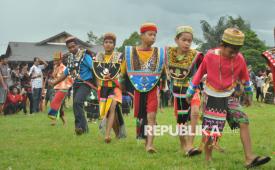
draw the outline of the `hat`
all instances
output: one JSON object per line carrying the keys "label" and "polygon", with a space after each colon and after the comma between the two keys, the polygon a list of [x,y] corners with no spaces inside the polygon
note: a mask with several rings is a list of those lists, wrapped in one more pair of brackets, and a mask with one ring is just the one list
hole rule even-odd
{"label": "hat", "polygon": [[140,29],[140,33],[144,33],[148,31],[153,31],[157,32],[157,28],[156,24],[152,23],[145,23],[141,25]]}
{"label": "hat", "polygon": [[239,29],[235,28],[227,28],[224,32],[222,37],[222,41],[223,41],[229,44],[238,46],[242,46],[244,44],[244,40],[245,36],[244,37],[243,31],[242,33]]}
{"label": "hat", "polygon": [[61,60],[62,58],[62,52],[55,52],[53,56],[53,60]]}
{"label": "hat", "polygon": [[176,28],[176,36],[177,36],[182,33],[189,33],[193,35],[193,28],[190,26],[180,26]]}

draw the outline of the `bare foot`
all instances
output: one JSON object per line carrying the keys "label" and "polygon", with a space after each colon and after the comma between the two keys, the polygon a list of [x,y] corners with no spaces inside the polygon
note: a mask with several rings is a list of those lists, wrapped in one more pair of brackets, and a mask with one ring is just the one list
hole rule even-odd
{"label": "bare foot", "polygon": [[152,154],[157,152],[155,148],[152,146],[151,147],[147,147],[146,150],[147,152]]}
{"label": "bare foot", "polygon": [[109,136],[107,137],[105,137],[105,143],[107,143],[107,144],[111,142],[111,137]]}
{"label": "bare foot", "polygon": [[64,117],[61,117],[62,122],[64,126],[66,125],[66,121]]}

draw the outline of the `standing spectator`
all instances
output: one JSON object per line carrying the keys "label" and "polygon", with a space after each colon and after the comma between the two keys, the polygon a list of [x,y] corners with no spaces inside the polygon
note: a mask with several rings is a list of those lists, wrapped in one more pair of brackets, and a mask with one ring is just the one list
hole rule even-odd
{"label": "standing spectator", "polygon": [[248,69],[250,79],[254,86],[255,88],[256,86],[256,76],[252,69],[252,66],[250,65],[249,64]]}
{"label": "standing spectator", "polygon": [[48,72],[47,75],[45,82],[46,95],[45,96],[45,107],[47,107],[48,102],[51,102],[54,96],[55,92],[54,88],[53,87],[49,85],[47,80],[53,79],[52,75],[53,73],[52,69],[51,71]]}
{"label": "standing spectator", "polygon": [[6,83],[8,87],[8,89],[13,86],[13,83],[11,79],[11,70],[8,64],[8,59],[7,57],[3,55],[1,58],[2,65],[1,68],[2,75],[4,79],[4,80]]}
{"label": "standing spectator", "polygon": [[0,116],[2,113],[2,109],[4,102],[5,104],[6,96],[7,86],[4,81],[2,75],[0,71]]}
{"label": "standing spectator", "polygon": [[12,84],[20,88],[21,88],[20,79],[20,66],[18,65],[16,66],[15,67],[11,72],[11,76]]}
{"label": "standing spectator", "polygon": [[25,94],[23,102],[25,104],[23,105],[24,107],[23,109],[26,114],[27,112],[26,106],[27,98],[29,99],[30,106],[29,111],[31,115],[33,112],[33,98],[32,94],[31,79],[29,75],[28,74],[28,64],[26,64],[22,66],[22,69],[20,74],[21,84],[22,89],[24,89],[26,93],[25,92],[24,96]]}
{"label": "standing spectator", "polygon": [[[32,67],[30,68],[29,75],[31,78],[33,97],[33,112],[39,112],[39,106],[41,98],[43,82],[43,75],[42,70],[45,69],[48,65],[48,63],[41,59],[37,57],[35,58],[34,59],[34,63]],[[41,63],[43,64],[40,64]]]}
{"label": "standing spectator", "polygon": [[274,103],[274,92],[273,77],[272,73],[270,69],[271,68],[267,68],[266,73],[267,76],[265,80],[266,85],[265,90],[266,94],[265,95],[265,103],[272,104]]}
{"label": "standing spectator", "polygon": [[6,66],[5,63],[4,55],[3,54],[0,58],[0,115],[2,112],[4,103],[5,103],[8,90],[8,85],[6,79],[7,81],[7,73],[8,71]]}
{"label": "standing spectator", "polygon": [[3,54],[1,57],[1,70],[2,76],[4,80],[8,87],[11,87],[12,83],[11,82],[11,78],[10,69],[8,65],[8,60]]}
{"label": "standing spectator", "polygon": [[259,97],[262,99],[260,99],[262,103],[264,97],[263,94],[263,93],[264,77],[261,71],[259,71],[258,75],[256,77],[256,97],[257,101],[259,101]]}

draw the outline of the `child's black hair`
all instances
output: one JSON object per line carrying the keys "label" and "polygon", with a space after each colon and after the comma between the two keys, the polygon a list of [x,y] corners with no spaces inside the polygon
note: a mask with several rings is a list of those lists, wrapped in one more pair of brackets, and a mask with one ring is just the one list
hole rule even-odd
{"label": "child's black hair", "polygon": [[[179,33],[177,36],[176,34],[176,39],[179,39],[182,35],[182,34],[186,32],[183,32]],[[193,34],[189,33],[192,35],[192,40],[193,38]],[[188,33],[187,31],[186,33]]]}
{"label": "child's black hair", "polygon": [[234,49],[235,51],[239,51],[242,46],[243,45],[233,45],[223,41],[221,41],[221,46],[225,47],[226,49],[226,47]]}

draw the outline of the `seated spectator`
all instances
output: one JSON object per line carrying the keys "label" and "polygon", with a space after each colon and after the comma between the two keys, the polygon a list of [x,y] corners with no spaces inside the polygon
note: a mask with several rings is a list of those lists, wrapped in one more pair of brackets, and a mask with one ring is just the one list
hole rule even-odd
{"label": "seated spectator", "polygon": [[11,90],[10,89],[10,93],[9,91],[7,97],[4,107],[4,115],[14,114],[19,112],[23,107],[23,102],[22,102],[23,100],[22,93],[24,93],[24,90],[22,90],[21,95],[19,89],[15,86],[13,86]]}

